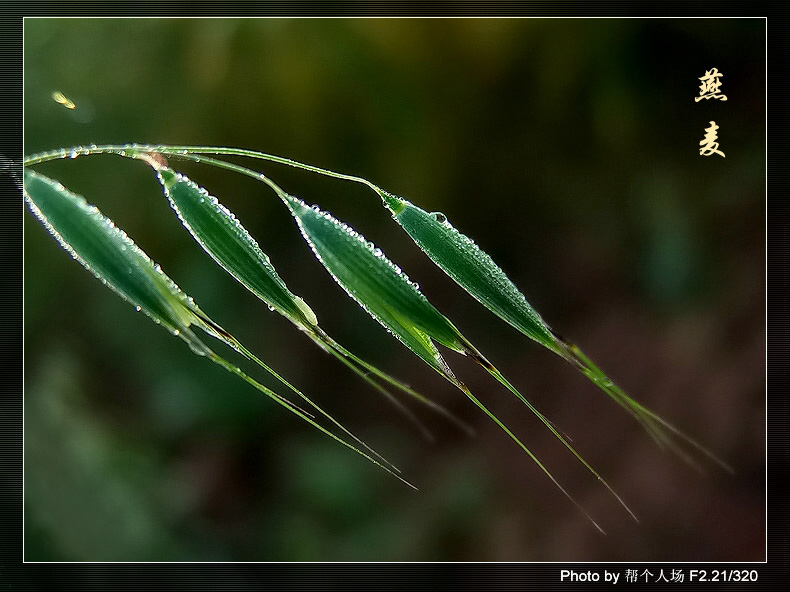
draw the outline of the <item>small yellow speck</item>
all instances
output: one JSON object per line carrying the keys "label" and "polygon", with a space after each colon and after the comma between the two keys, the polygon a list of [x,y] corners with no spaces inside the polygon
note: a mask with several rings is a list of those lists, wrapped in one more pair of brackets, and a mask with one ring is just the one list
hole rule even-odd
{"label": "small yellow speck", "polygon": [[76,107],[75,103],[68,99],[63,93],[57,91],[52,93],[52,99],[56,102],[71,110],[75,109]]}

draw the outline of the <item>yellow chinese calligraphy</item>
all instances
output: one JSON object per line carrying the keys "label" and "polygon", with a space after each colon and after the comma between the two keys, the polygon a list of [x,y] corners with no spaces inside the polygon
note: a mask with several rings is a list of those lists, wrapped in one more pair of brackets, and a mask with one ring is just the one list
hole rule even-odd
{"label": "yellow chinese calligraphy", "polygon": [[700,96],[695,98],[695,102],[698,102],[703,99],[709,99],[711,98],[726,101],[727,99],[726,95],[719,94],[719,88],[722,83],[719,78],[723,75],[715,68],[707,71],[703,77],[699,77],[702,83],[700,86]]}
{"label": "yellow chinese calligraphy", "polygon": [[710,121],[710,127],[705,129],[706,134],[703,140],[698,143],[703,147],[700,150],[700,155],[707,156],[714,154],[714,153],[724,157],[726,156],[722,151],[718,150],[719,144],[716,140],[718,139],[716,131],[720,128],[714,121]]}

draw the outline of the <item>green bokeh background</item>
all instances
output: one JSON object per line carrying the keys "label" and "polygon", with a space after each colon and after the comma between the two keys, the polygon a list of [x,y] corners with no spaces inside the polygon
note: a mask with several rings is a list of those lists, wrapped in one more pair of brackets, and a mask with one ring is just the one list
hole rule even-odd
{"label": "green bokeh background", "polygon": [[[416,493],[272,404],[239,380],[201,358],[104,287],[62,251],[29,212],[25,212],[25,560],[517,560],[760,560],[764,558],[765,280],[764,20],[568,19],[25,19],[25,153],[83,144],[129,142],[232,146],[256,149],[367,178],[429,210],[439,210],[492,255],[557,331],[580,344],[624,389],[729,460],[735,476],[711,468],[702,476],[656,446],[634,421],[568,365],[495,318],[434,267],[364,188],[266,163],[253,163],[289,191],[334,213],[374,241],[420,285],[426,295],[552,420],[631,505],[642,521],[637,526],[519,401],[468,362],[448,351],[446,358],[464,381],[514,429],[609,533],[603,538],[501,431],[352,303],[312,257],[286,210],[262,184],[227,172],[185,162],[178,167],[221,199],[256,237],[292,290],[306,298],[327,331],[347,346],[474,423],[479,436],[469,439],[439,417],[415,408],[436,434],[428,443],[390,404],[234,282],[201,251],[171,212],[147,166],[112,156],[90,156],[35,167],[87,197],[120,225],[208,314],[397,465],[421,490]],[[700,75],[718,67],[728,101],[696,101]],[[726,157],[700,157],[698,144],[713,119]],[[55,90],[76,102],[72,112],[51,99]]]}

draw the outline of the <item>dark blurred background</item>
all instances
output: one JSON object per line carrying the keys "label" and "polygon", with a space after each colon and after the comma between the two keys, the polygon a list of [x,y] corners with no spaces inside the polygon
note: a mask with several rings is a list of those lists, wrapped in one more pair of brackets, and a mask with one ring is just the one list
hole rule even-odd
{"label": "dark blurred background", "polygon": [[[153,324],[70,259],[27,211],[25,215],[25,560],[686,560],[764,560],[765,280],[764,20],[390,19],[25,19],[25,153],[91,143],[130,142],[230,146],[256,149],[367,178],[431,211],[440,210],[498,262],[556,331],[576,342],[628,392],[732,463],[735,476],[711,466],[702,475],[657,447],[637,424],[572,367],[497,319],[433,266],[365,188],[276,165],[252,161],[290,192],[333,212],[374,241],[422,287],[424,293],[562,430],[639,515],[638,526],[520,402],[465,359],[445,353],[457,373],[534,451],[609,533],[601,537],[507,436],[350,301],[311,255],[286,210],[262,184],[205,165],[177,164],[233,210],[269,255],[288,285],[312,306],[325,329],[345,345],[450,408],[478,428],[472,439],[430,412],[413,406],[437,437],[428,443],[389,403],[242,288],[204,254],[174,217],[147,165],[111,156],[90,156],[35,167],[96,204],[121,227],[213,318],[402,469],[417,493],[290,415]],[[704,72],[719,69],[727,101],[694,101]],[[700,157],[698,142],[713,119],[725,157]],[[70,111],[51,98],[57,90],[77,105]]]}

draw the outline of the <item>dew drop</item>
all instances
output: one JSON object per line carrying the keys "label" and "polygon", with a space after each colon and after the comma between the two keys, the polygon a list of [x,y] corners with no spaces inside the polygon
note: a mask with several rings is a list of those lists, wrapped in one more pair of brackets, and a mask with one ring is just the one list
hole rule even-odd
{"label": "dew drop", "polygon": [[439,212],[433,212],[431,215],[435,221],[440,222],[438,223],[443,224],[445,223],[447,219],[445,215],[443,213]]}
{"label": "dew drop", "polygon": [[194,353],[200,356],[205,356],[208,354],[206,346],[200,342],[195,343],[191,340],[187,340],[187,343],[192,351]]}

